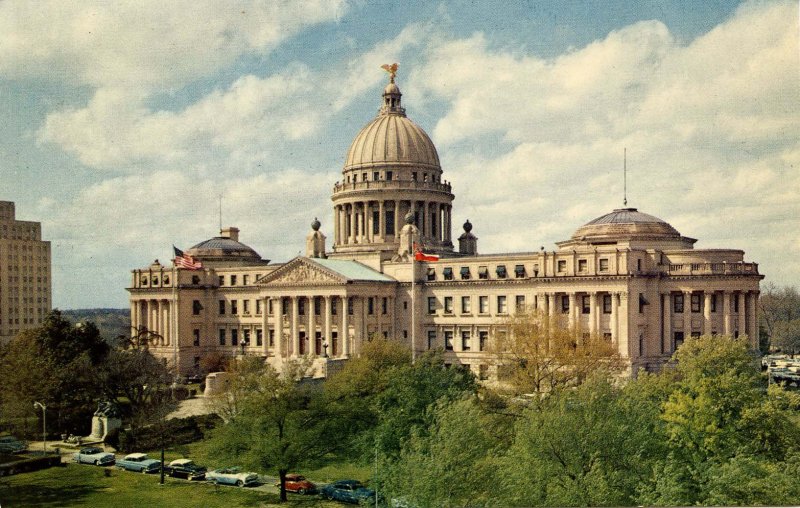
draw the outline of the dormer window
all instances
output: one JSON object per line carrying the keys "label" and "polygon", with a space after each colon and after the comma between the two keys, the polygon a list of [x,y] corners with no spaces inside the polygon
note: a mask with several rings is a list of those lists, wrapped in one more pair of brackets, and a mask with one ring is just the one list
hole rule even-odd
{"label": "dormer window", "polygon": [[461,267],[460,271],[460,275],[462,280],[469,280],[471,277],[470,268],[465,266],[466,267]]}
{"label": "dormer window", "polygon": [[478,271],[479,279],[483,280],[488,279],[488,267],[486,266],[479,266]]}
{"label": "dormer window", "polygon": [[497,278],[504,279],[507,277],[507,273],[505,265],[498,265],[496,269]]}
{"label": "dormer window", "polygon": [[516,265],[515,268],[515,277],[518,278],[524,278],[526,274],[524,265]]}
{"label": "dormer window", "polygon": [[443,270],[443,276],[444,280],[453,280],[453,271],[452,267],[445,267]]}

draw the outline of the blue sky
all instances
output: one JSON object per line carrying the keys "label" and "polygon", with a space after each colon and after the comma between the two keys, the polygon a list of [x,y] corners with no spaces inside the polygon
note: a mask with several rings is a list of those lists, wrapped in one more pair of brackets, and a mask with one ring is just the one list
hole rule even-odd
{"label": "blue sky", "polygon": [[375,2],[338,0],[297,2],[34,2],[7,0],[0,5],[0,199],[16,201],[18,219],[42,221],[44,237],[53,244],[53,304],[59,308],[126,307],[130,269],[170,259],[172,243],[184,249],[218,233],[218,196],[223,195],[223,223],[240,227],[242,240],[268,259],[285,262],[303,249],[310,222],[317,215],[332,238],[330,193],[352,137],[376,114],[386,77],[379,65],[399,61],[398,81],[409,116],[431,135],[454,191],[454,234],[470,218],[482,253],[552,248],[583,223],[622,205],[622,148],[628,148],[629,204],[672,223],[682,234],[699,239],[696,248],[739,248],[776,284],[800,283],[800,144],[798,10],[796,2],[664,1]]}

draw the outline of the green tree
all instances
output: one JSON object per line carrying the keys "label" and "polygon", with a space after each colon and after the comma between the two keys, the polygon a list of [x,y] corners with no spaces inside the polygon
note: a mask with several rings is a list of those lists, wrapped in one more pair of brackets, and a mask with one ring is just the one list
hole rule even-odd
{"label": "green tree", "polygon": [[272,470],[277,472],[280,479],[280,502],[286,501],[285,479],[288,472],[299,467],[317,464],[322,458],[336,450],[340,444],[339,436],[346,430],[338,427],[338,419],[327,417],[321,384],[306,377],[307,365],[302,362],[287,362],[282,374],[263,362],[261,369],[255,372],[249,369],[244,372],[250,389],[237,402],[235,410],[229,413],[229,418],[223,426],[217,428],[214,434],[214,448],[219,456],[238,461],[259,470]]}
{"label": "green tree", "polygon": [[785,352],[793,354],[800,352],[800,319],[794,319],[790,321],[775,321],[771,341],[772,346],[780,349]]}
{"label": "green tree", "polygon": [[615,346],[611,341],[599,336],[585,336],[580,329],[565,327],[559,319],[535,310],[529,310],[517,314],[504,321],[508,332],[498,336],[492,350],[496,359],[500,388],[515,394],[535,394],[540,397],[560,387],[577,385],[594,373],[604,371],[611,375],[621,370],[623,366]]}
{"label": "green tree", "polygon": [[457,400],[440,402],[432,413],[432,424],[430,430],[424,433],[417,429],[406,443],[396,461],[385,461],[381,470],[386,472],[379,476],[382,492],[389,498],[403,499],[413,506],[438,507],[473,506],[487,505],[494,496],[495,474],[500,443],[493,431],[497,419],[484,413],[473,396]]}

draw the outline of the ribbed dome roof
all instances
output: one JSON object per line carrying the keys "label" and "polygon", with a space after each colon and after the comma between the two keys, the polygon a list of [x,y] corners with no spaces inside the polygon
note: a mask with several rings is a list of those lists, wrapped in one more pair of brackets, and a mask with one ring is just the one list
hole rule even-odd
{"label": "ribbed dome roof", "polygon": [[608,237],[630,237],[634,236],[653,237],[680,238],[680,233],[668,223],[654,216],[640,212],[635,208],[624,208],[615,210],[591,221],[579,228],[573,235],[573,239]]}
{"label": "ribbed dome roof", "polygon": [[402,114],[381,114],[361,130],[352,143],[347,155],[345,170],[389,164],[394,165],[405,165],[426,166],[436,169],[440,169],[440,164],[437,152],[431,140],[424,130]]}
{"label": "ribbed dome roof", "polygon": [[199,259],[216,259],[220,258],[231,259],[247,259],[257,261],[261,261],[261,256],[249,246],[230,238],[222,237],[215,237],[199,243],[190,248],[187,253]]}

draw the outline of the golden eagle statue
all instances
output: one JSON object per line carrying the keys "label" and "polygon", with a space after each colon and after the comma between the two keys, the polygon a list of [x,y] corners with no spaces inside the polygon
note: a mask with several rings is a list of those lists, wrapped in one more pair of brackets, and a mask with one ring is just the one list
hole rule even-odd
{"label": "golden eagle statue", "polygon": [[398,63],[397,63],[390,64],[385,64],[380,67],[390,74],[390,83],[394,83],[394,81],[397,71],[399,67]]}

